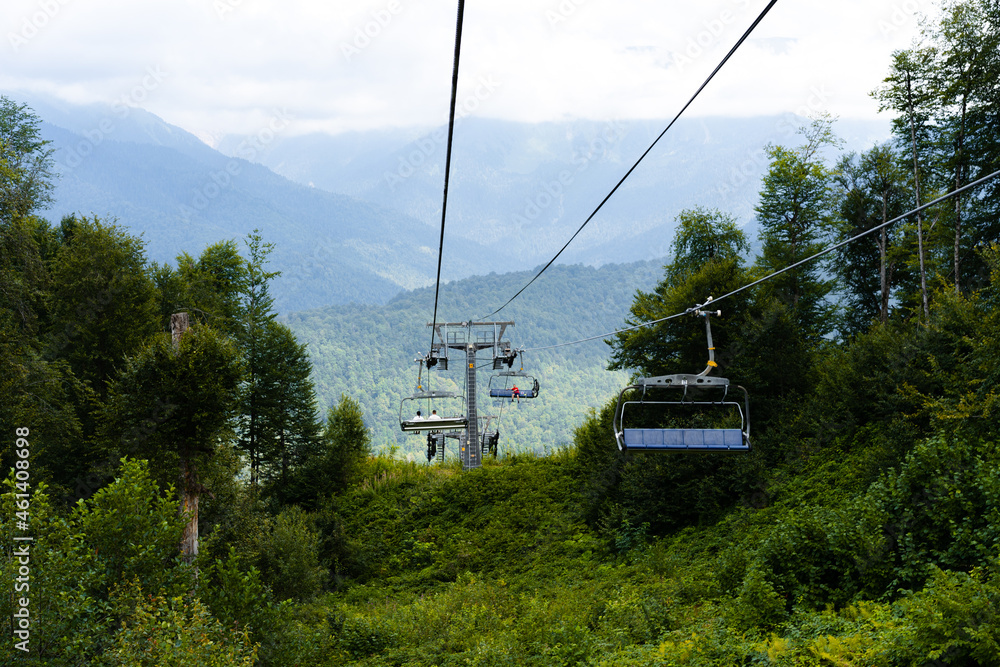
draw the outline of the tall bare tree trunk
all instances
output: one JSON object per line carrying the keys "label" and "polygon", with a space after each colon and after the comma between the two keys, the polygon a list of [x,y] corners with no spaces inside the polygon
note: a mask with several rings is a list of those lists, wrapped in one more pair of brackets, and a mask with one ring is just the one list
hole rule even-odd
{"label": "tall bare tree trunk", "polygon": [[[187,446],[181,446],[180,451],[184,452],[180,462],[181,502],[179,513],[188,519],[182,535],[180,548],[182,557],[189,563],[193,562],[198,554],[199,535],[198,530],[198,512],[200,489],[197,479],[197,473],[192,462],[187,454]],[[181,338],[189,327],[189,317],[187,313],[176,313],[171,316],[171,331],[174,348],[179,348]]]}
{"label": "tall bare tree trunk", "polygon": [[[964,138],[967,107],[967,96],[963,93],[962,100],[959,134],[957,140],[956,152],[955,189],[961,188],[963,184],[964,150]],[[961,196],[955,196],[955,213],[956,217],[955,226],[954,258],[955,288],[956,293],[960,293],[960,266],[961,262],[960,247],[962,228],[962,219]]]}
{"label": "tall bare tree trunk", "polygon": [[[882,324],[887,323],[888,317],[889,287],[888,283],[887,268],[886,264],[887,260],[887,227],[882,227],[879,241],[880,261],[880,320]],[[887,221],[887,210],[888,194],[883,192],[883,206],[882,225]]]}
{"label": "tall bare tree trunk", "polygon": [[[915,135],[915,126],[913,110],[913,101],[910,75],[907,71],[906,78],[910,125],[911,133],[911,143],[914,167],[914,179],[916,204],[918,208],[921,204],[918,159]],[[922,212],[917,212],[917,233],[922,303],[925,320],[929,322],[929,305],[927,292],[925,262],[923,246],[922,219]]]}

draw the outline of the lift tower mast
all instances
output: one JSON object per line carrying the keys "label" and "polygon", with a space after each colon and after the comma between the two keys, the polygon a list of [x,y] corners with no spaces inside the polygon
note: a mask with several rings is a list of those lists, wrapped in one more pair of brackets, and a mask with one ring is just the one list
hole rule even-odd
{"label": "lift tower mast", "polygon": [[434,331],[432,347],[427,362],[429,368],[439,364],[442,371],[448,368],[448,350],[464,351],[465,356],[466,388],[466,416],[468,424],[460,445],[460,451],[464,470],[481,467],[481,447],[478,429],[478,415],[476,397],[476,355],[481,350],[489,349],[493,351],[494,368],[506,358],[513,358],[514,352],[510,342],[503,339],[507,326],[514,326],[514,321],[496,322],[427,323]]}

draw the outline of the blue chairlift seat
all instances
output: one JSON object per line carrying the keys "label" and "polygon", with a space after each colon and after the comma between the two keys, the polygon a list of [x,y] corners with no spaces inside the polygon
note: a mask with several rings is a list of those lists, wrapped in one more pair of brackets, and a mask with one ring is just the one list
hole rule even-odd
{"label": "blue chairlift seat", "polygon": [[[726,378],[677,374],[642,379],[622,391],[617,402],[613,422],[615,438],[620,450],[712,452],[729,451],[750,451],[751,445],[749,434],[749,403],[746,390],[739,386],[743,393],[743,403],[725,399],[730,383]],[[671,409],[689,407],[732,411],[739,416],[740,428],[650,428],[641,424],[642,418],[626,417],[626,408],[630,406],[639,407],[644,405],[661,406]],[[646,397],[646,390],[684,391],[680,400],[653,399]],[[722,397],[711,400],[688,397],[688,388],[704,391],[722,390]],[[644,397],[640,400],[625,400],[626,393],[632,390],[641,390]]]}
{"label": "blue chairlift seat", "polygon": [[629,450],[663,451],[675,450],[692,451],[749,451],[749,445],[741,429],[651,429],[627,428],[622,431],[623,442]]}
{"label": "blue chairlift seat", "polygon": [[[489,395],[494,398],[513,398],[513,393],[512,389],[501,389],[495,388],[490,390]],[[521,398],[534,398],[536,393],[532,390],[528,389],[529,390],[520,390],[519,394]]]}

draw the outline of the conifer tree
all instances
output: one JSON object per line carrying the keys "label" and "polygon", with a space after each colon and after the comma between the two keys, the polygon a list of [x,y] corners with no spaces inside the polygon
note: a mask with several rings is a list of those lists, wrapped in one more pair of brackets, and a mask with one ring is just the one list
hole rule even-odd
{"label": "conifer tree", "polygon": [[273,394],[281,388],[269,383],[267,367],[270,362],[265,337],[268,325],[275,319],[276,313],[273,309],[273,298],[270,294],[269,283],[280,272],[269,272],[264,269],[273,244],[262,241],[259,231],[255,230],[246,237],[249,255],[246,264],[246,278],[243,286],[237,338],[245,361],[245,374],[241,395],[240,418],[238,447],[246,453],[249,459],[251,485],[258,485],[260,478],[260,473],[266,450],[270,448],[269,436],[273,431],[266,416],[271,410],[271,406],[277,397]]}
{"label": "conifer tree", "polygon": [[298,343],[290,328],[280,323],[270,321],[265,325],[262,347],[265,360],[259,384],[263,389],[260,406],[265,441],[261,454],[263,464],[262,479],[282,486],[289,483],[292,471],[321,453],[320,442],[320,425],[317,419],[316,395],[311,378],[312,369],[305,345]]}
{"label": "conifer tree", "polygon": [[[317,453],[320,427],[317,419],[315,393],[311,378],[311,365],[304,346],[299,344],[287,326],[277,323],[269,284],[279,273],[266,270],[267,259],[274,244],[264,243],[258,231],[247,236],[248,254],[241,283],[240,306],[236,316],[235,336],[243,355],[245,372],[241,392],[238,446],[249,458],[251,484],[255,486],[265,481],[287,480],[292,469]],[[226,250],[220,247],[214,266],[229,267]],[[214,273],[225,277],[224,285],[235,284],[235,273],[228,271]]]}
{"label": "conifer tree", "polygon": [[293,472],[290,483],[281,487],[285,502],[293,502],[312,510],[332,494],[342,492],[357,475],[363,462],[371,454],[371,443],[369,431],[364,422],[362,410],[358,402],[343,393],[337,405],[330,408],[321,434],[320,451],[306,459]]}

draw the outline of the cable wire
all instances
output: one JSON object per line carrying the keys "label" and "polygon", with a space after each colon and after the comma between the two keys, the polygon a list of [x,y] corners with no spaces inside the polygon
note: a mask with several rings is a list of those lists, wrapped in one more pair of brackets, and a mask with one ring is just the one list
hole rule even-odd
{"label": "cable wire", "polygon": [[949,199],[968,190],[985,183],[1000,175],[1000,169],[992,173],[925,204],[911,210],[897,217],[873,227],[846,240],[828,247],[812,255],[750,283],[714,299],[713,303],[734,295],[827,254],[872,233],[922,211],[931,206]]}
{"label": "cable wire", "polygon": [[596,215],[659,141],[694,101],[702,91],[749,36],[770,10],[776,4],[777,0],[771,0],[761,13],[692,96],[666,127],[605,197],[552,259],[547,262],[537,274],[505,303],[497,309],[479,319],[485,319],[494,315],[501,311],[523,292],[552,265],[568,246]]}
{"label": "cable wire", "polygon": [[464,0],[458,0],[456,32],[449,118],[444,181],[441,223],[438,259],[431,336],[431,352],[433,349],[439,298],[446,216],[454,130],[461,45],[464,11]]}
{"label": "cable wire", "polygon": [[[937,204],[1000,176],[1000,169],[966,185],[881,224],[875,226],[848,239],[830,246],[810,256],[720,296],[712,299],[713,304],[751,288],[784,273],[814,260],[835,250]],[[546,346],[527,348],[523,351],[534,351],[552,349],[610,337],[622,333],[650,326],[685,315],[694,309],[689,309],[666,317],[610,332],[573,341]]]}

